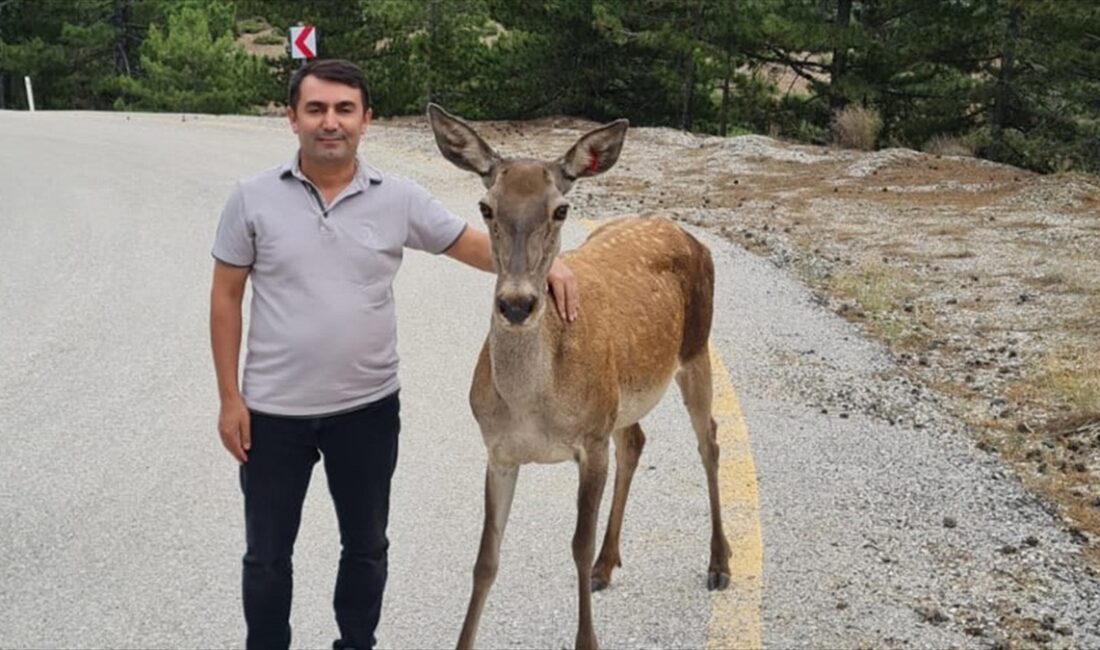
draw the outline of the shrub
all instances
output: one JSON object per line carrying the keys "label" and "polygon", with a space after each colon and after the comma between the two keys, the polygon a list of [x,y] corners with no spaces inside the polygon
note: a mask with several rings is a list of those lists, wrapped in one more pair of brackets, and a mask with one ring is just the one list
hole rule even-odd
{"label": "shrub", "polygon": [[943,134],[937,134],[931,138],[923,145],[922,150],[926,153],[941,156],[960,156],[973,157],[975,154],[973,143],[965,138],[956,136],[950,136]]}
{"label": "shrub", "polygon": [[259,45],[282,45],[286,40],[280,35],[276,33],[265,33],[257,36],[253,41],[254,44]]}
{"label": "shrub", "polygon": [[834,142],[842,147],[867,151],[873,150],[883,124],[877,109],[851,105],[837,111],[834,115],[832,126]]}
{"label": "shrub", "polygon": [[243,20],[242,20],[237,23],[237,29],[239,33],[245,34],[249,34],[262,32],[270,28],[267,22],[263,18],[255,17]]}

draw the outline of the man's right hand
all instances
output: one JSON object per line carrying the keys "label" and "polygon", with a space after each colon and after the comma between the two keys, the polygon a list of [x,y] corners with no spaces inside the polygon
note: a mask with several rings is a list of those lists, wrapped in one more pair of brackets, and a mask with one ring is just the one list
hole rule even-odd
{"label": "man's right hand", "polygon": [[218,430],[223,444],[232,456],[240,463],[247,463],[247,453],[251,446],[250,415],[242,399],[238,399],[222,401],[218,422]]}

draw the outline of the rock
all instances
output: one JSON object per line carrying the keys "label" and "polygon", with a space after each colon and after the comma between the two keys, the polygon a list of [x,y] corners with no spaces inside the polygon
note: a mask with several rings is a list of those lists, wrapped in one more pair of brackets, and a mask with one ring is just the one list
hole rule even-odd
{"label": "rock", "polygon": [[931,603],[923,603],[913,608],[917,614],[926,622],[935,625],[939,625],[950,620],[939,606]]}

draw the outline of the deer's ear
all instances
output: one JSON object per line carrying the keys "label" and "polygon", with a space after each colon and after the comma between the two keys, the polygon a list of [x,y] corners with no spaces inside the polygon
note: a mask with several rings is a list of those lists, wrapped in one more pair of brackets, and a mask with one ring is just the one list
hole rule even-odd
{"label": "deer's ear", "polygon": [[427,110],[428,117],[435,136],[436,142],[443,156],[460,168],[480,175],[488,186],[493,169],[500,159],[493,149],[481,139],[471,127],[460,119],[450,114],[434,103],[429,103]]}
{"label": "deer's ear", "polygon": [[604,172],[611,168],[618,160],[629,123],[627,119],[620,119],[598,128],[582,136],[574,145],[558,162],[566,179],[570,182],[578,178],[596,175]]}

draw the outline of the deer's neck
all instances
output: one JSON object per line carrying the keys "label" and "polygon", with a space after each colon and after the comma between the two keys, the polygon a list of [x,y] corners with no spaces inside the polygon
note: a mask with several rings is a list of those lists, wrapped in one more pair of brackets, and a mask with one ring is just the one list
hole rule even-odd
{"label": "deer's neck", "polygon": [[497,391],[510,406],[517,408],[528,406],[540,399],[552,385],[552,356],[545,314],[534,327],[521,331],[508,330],[494,322],[490,328],[489,341],[493,381]]}

